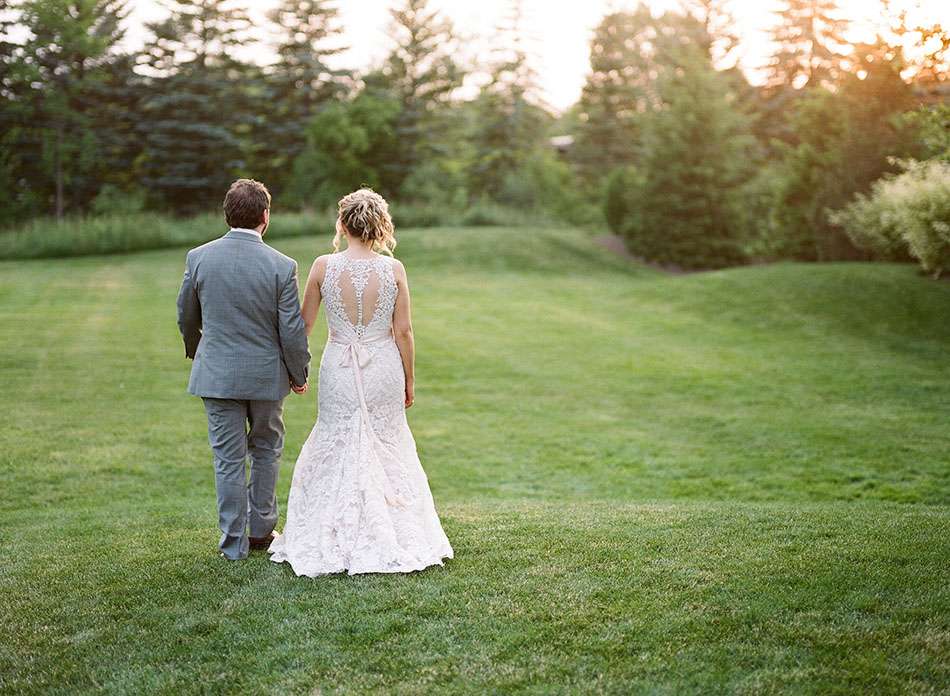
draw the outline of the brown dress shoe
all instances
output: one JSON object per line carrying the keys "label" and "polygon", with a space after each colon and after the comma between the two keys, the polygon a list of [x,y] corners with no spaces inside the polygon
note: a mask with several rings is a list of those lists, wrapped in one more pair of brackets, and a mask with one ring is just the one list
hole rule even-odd
{"label": "brown dress shoe", "polygon": [[268,548],[274,540],[278,538],[278,534],[273,531],[267,536],[262,538],[249,537],[249,546],[251,550],[260,550]]}

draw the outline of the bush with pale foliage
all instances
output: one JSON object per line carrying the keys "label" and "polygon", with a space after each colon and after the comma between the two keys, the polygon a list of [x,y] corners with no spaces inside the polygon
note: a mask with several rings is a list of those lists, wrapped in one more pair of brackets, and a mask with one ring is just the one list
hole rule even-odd
{"label": "bush with pale foliage", "polygon": [[854,201],[843,209],[829,214],[832,223],[842,226],[854,243],[859,246],[872,249],[886,256],[892,256],[904,249],[921,263],[923,269],[937,277],[950,268],[950,161],[929,160],[924,162],[911,161],[901,162],[904,170],[901,174],[884,178],[875,183],[869,195],[858,195]]}

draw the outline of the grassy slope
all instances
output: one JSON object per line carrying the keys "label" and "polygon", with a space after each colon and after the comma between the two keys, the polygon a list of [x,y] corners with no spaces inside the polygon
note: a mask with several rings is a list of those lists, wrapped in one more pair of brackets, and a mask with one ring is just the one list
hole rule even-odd
{"label": "grassy slope", "polygon": [[[413,286],[419,359],[418,401],[409,416],[456,558],[445,567],[410,576],[300,580],[258,555],[240,565],[217,559],[212,477],[200,403],[182,394],[187,372],[174,326],[174,304],[183,252],[0,265],[0,381],[7,420],[0,434],[1,623],[0,689],[144,691],[252,690],[299,691],[357,688],[625,692],[940,691],[950,683],[950,433],[949,429],[950,287],[919,278],[910,267],[880,265],[772,266],[672,278],[631,266],[593,247],[581,233],[516,229],[404,232],[399,249]],[[313,421],[315,396],[288,400],[288,443],[279,496],[285,499],[294,458]],[[278,241],[305,269],[325,240]]]}

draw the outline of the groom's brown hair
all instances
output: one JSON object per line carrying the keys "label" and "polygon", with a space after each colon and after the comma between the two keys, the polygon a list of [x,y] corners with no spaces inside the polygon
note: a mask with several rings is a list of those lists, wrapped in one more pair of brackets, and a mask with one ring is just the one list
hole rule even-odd
{"label": "groom's brown hair", "polygon": [[233,228],[240,228],[253,229],[261,224],[265,210],[269,210],[271,203],[271,195],[265,186],[260,182],[250,179],[239,179],[231,185],[225,197],[223,206],[227,223]]}

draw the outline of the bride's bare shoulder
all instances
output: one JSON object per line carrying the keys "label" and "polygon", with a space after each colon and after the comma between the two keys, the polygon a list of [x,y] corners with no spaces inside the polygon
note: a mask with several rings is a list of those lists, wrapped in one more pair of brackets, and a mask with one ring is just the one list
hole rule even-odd
{"label": "bride's bare shoulder", "polygon": [[332,259],[340,256],[342,252],[333,252],[318,256],[314,261],[314,266],[322,268],[326,268],[330,263]]}
{"label": "bride's bare shoulder", "polygon": [[333,254],[325,254],[317,257],[313,262],[310,271],[309,277],[322,285],[329,260]]}
{"label": "bride's bare shoulder", "polygon": [[404,283],[407,279],[407,272],[403,263],[398,259],[393,257],[392,262],[393,274],[397,283]]}

